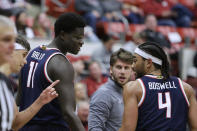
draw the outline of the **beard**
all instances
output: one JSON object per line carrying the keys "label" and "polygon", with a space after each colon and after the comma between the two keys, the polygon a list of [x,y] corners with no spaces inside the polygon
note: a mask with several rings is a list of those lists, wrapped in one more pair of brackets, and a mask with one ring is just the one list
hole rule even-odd
{"label": "beard", "polygon": [[111,74],[111,79],[120,86],[122,87],[124,85],[131,80],[131,77],[128,78],[123,82],[120,81],[119,78],[118,78],[113,74]]}

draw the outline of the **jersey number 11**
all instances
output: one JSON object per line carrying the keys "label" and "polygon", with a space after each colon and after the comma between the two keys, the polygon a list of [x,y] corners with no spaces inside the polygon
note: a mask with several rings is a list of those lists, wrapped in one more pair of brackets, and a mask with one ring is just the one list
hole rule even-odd
{"label": "jersey number 11", "polygon": [[35,71],[37,67],[38,63],[33,61],[31,61],[30,64],[30,68],[28,74],[27,87],[32,87],[33,89],[33,82]]}

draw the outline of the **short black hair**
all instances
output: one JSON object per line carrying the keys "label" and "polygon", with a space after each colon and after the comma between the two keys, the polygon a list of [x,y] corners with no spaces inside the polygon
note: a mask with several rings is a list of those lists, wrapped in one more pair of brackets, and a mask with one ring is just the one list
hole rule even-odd
{"label": "short black hair", "polygon": [[55,37],[56,37],[61,33],[59,32],[63,31],[67,33],[69,33],[73,31],[77,28],[82,28],[86,26],[85,20],[79,15],[75,13],[71,12],[66,12],[68,13],[65,13],[59,16],[55,23],[54,27],[55,33]]}
{"label": "short black hair", "polygon": [[30,51],[31,47],[30,49],[30,44],[29,43],[22,35],[18,35],[16,38],[16,43],[20,44],[21,45],[28,51]]}
{"label": "short black hair", "polygon": [[110,66],[113,66],[116,62],[118,60],[122,60],[120,61],[130,64],[134,63],[133,62],[133,56],[130,52],[125,50],[121,48],[119,50],[113,53],[112,54],[110,58]]}
{"label": "short black hair", "polygon": [[161,69],[161,72],[165,80],[169,78],[169,71],[170,65],[166,54],[162,48],[157,43],[153,42],[146,42],[138,46],[138,48],[153,56],[162,60],[162,65],[159,65],[155,63],[153,63],[155,67],[155,68],[160,69]]}

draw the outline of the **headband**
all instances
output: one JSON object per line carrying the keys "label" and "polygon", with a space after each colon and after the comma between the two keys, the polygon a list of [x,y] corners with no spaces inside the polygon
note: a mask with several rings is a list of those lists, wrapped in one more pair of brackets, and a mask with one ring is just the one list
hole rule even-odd
{"label": "headband", "polygon": [[153,56],[138,48],[136,48],[134,52],[142,57],[146,59],[151,59],[153,63],[155,63],[159,65],[162,65],[162,60]]}
{"label": "headband", "polygon": [[18,43],[14,43],[15,48],[13,49],[18,50],[25,50],[25,48],[21,45]]}

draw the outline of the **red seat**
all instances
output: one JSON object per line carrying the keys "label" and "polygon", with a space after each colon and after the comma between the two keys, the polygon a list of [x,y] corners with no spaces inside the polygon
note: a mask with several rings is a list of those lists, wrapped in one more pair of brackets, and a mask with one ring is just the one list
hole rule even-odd
{"label": "red seat", "polygon": [[66,12],[76,12],[75,9],[74,4],[74,0],[54,0],[55,1],[59,1],[57,3],[53,2],[54,1],[53,0],[46,0],[46,3],[45,3],[48,9],[47,13],[52,16],[57,17],[63,13]]}
{"label": "red seat", "polygon": [[[183,42],[186,37],[187,37],[191,38],[191,42],[194,43],[195,40],[197,35],[197,29],[195,28],[178,28],[167,26],[159,26],[158,25],[157,30],[163,34],[167,37],[169,32],[178,32],[181,37],[183,41],[181,42]],[[126,31],[125,27],[123,23],[113,22],[102,22],[98,24],[98,26],[102,26],[104,30],[104,32],[110,34],[114,36],[114,37],[119,39],[119,36],[120,34],[125,32]],[[126,32],[126,37],[128,37],[128,40],[133,39],[131,38],[134,33],[143,31],[145,29],[145,25],[141,24],[130,24],[130,32]]]}
{"label": "red seat", "polygon": [[178,31],[182,38],[185,39],[183,38],[187,37],[191,38],[191,42],[192,42],[196,39],[197,33],[197,29],[193,28],[178,28]]}
{"label": "red seat", "polygon": [[108,31],[112,32],[110,31],[120,33],[125,31],[124,26],[122,23],[112,22],[110,22],[108,27]]}
{"label": "red seat", "polygon": [[92,58],[88,55],[82,55],[76,56],[71,54],[67,54],[66,56],[69,60],[71,63],[75,62],[79,60],[86,61],[90,61],[90,58]]}
{"label": "red seat", "polygon": [[137,2],[137,0],[119,0],[123,3],[134,4],[134,6]]}
{"label": "red seat", "polygon": [[139,5],[147,0],[120,0],[121,2],[135,5]]}
{"label": "red seat", "polygon": [[175,27],[165,26],[159,26],[158,25],[157,30],[163,34],[163,35],[167,36],[169,34],[167,33],[173,32],[177,32]]}
{"label": "red seat", "polygon": [[124,23],[116,22],[102,22],[100,23],[99,24],[99,25],[97,23],[97,27],[98,26],[103,26],[104,27],[104,31],[109,34],[111,34],[114,38],[119,39],[121,33],[125,32],[125,28],[123,24]]}
{"label": "red seat", "polygon": [[146,27],[142,24],[130,24],[130,29],[132,34],[136,32],[140,32],[144,30],[145,28]]}
{"label": "red seat", "polygon": [[195,0],[179,0],[180,3],[191,9],[195,8]]}

